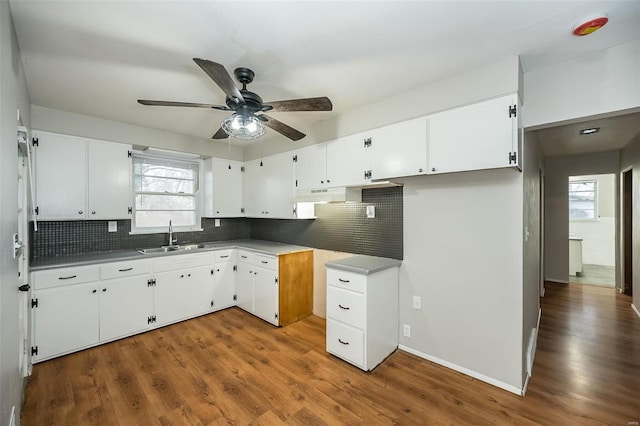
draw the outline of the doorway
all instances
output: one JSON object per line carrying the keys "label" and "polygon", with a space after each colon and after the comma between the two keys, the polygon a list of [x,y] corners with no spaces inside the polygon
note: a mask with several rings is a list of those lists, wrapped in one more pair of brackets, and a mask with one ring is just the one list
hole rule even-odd
{"label": "doorway", "polygon": [[616,202],[616,181],[614,173],[595,175],[570,176],[568,184],[569,197],[569,282],[615,288],[615,280]]}
{"label": "doorway", "polygon": [[622,190],[623,194],[622,198],[623,204],[622,208],[623,212],[623,226],[622,230],[623,236],[623,283],[622,290],[627,296],[632,296],[632,261],[633,257],[632,252],[632,229],[633,215],[632,198],[633,190],[632,169],[628,169],[622,173]]}

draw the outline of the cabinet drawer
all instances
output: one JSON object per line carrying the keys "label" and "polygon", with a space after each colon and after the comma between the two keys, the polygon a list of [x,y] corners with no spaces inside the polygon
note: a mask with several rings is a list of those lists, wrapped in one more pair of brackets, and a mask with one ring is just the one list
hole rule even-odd
{"label": "cabinet drawer", "polygon": [[261,255],[259,254],[255,254],[255,266],[257,266],[274,271],[278,271],[278,261],[277,257]]}
{"label": "cabinet drawer", "polygon": [[206,253],[191,254],[170,256],[155,259],[154,261],[153,268],[154,272],[162,272],[180,269],[183,269],[201,266],[213,266],[213,254],[211,251]]}
{"label": "cabinet drawer", "polygon": [[100,279],[110,279],[114,278],[138,275],[147,274],[151,273],[151,268],[152,264],[151,260],[134,260],[130,261],[125,261],[100,265]]}
{"label": "cabinet drawer", "polygon": [[364,332],[360,330],[327,318],[326,328],[327,351],[364,369]]}
{"label": "cabinet drawer", "polygon": [[37,271],[33,273],[33,284],[35,289],[42,289],[80,283],[95,281],[99,280],[99,269],[97,265],[86,266],[65,268],[54,269],[42,271]]}
{"label": "cabinet drawer", "polygon": [[237,255],[237,259],[239,262],[243,262],[253,264],[254,262],[255,257],[255,253],[254,253],[250,251],[238,249],[236,255]]}
{"label": "cabinet drawer", "polygon": [[364,329],[366,321],[366,310],[365,297],[363,294],[330,286],[327,289],[327,316],[358,328]]}
{"label": "cabinet drawer", "polygon": [[358,274],[353,272],[329,268],[327,268],[327,285],[347,289],[361,293],[365,293],[367,276],[362,274]]}
{"label": "cabinet drawer", "polygon": [[235,249],[227,249],[223,250],[220,250],[214,251],[214,261],[215,263],[231,261],[235,260]]}

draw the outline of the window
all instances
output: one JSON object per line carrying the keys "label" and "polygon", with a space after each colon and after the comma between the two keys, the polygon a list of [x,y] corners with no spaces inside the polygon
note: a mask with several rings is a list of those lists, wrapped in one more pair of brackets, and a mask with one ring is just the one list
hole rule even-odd
{"label": "window", "polygon": [[597,220],[597,180],[593,179],[594,180],[569,180],[569,220]]}
{"label": "window", "polygon": [[170,219],[174,228],[182,228],[182,230],[193,230],[200,229],[198,207],[199,162],[195,161],[189,161],[176,159],[134,154],[133,161],[133,188],[135,197],[133,227],[133,232],[166,232]]}

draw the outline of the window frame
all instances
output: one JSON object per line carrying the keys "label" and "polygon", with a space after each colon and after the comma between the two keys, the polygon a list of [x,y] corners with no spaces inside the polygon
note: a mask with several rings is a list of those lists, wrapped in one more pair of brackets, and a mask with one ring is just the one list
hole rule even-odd
{"label": "window frame", "polygon": [[141,151],[133,151],[131,167],[131,181],[132,207],[131,230],[129,234],[147,234],[168,233],[169,223],[165,226],[144,227],[138,226],[136,222],[136,197],[140,192],[136,191],[135,184],[135,170],[136,158],[145,158],[166,161],[176,163],[183,163],[197,165],[197,179],[195,183],[195,190],[193,194],[195,201],[195,224],[188,226],[181,226],[173,225],[173,232],[193,232],[204,231],[201,225],[202,213],[202,199],[203,165],[201,159],[184,158],[176,156],[157,154],[151,154]]}
{"label": "window frame", "polygon": [[582,178],[578,179],[570,179],[568,183],[568,187],[572,184],[579,183],[577,184],[586,183],[594,183],[593,189],[594,195],[593,206],[594,218],[575,218],[571,217],[571,193],[576,191],[572,191],[568,188],[568,199],[569,221],[576,222],[595,222],[599,220],[598,209],[598,203],[599,191],[598,185],[599,183],[597,178]]}

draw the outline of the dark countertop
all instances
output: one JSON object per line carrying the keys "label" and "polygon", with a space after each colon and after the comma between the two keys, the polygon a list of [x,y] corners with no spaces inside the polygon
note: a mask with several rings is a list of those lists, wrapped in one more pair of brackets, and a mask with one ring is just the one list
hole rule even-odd
{"label": "dark countertop", "polygon": [[402,262],[400,260],[387,258],[363,255],[356,255],[352,257],[331,261],[324,264],[329,268],[338,269],[357,273],[367,275],[375,273],[393,267],[400,266]]}
{"label": "dark countertop", "polygon": [[34,271],[65,267],[78,266],[111,262],[172,256],[198,253],[217,250],[235,248],[246,249],[267,255],[275,256],[302,251],[312,250],[312,248],[308,247],[275,242],[258,240],[233,240],[229,241],[220,241],[198,244],[205,244],[204,249],[177,251],[165,253],[143,254],[135,250],[123,250],[104,252],[40,258],[33,260],[30,265],[30,271]]}

